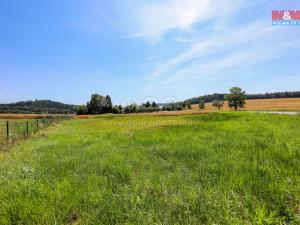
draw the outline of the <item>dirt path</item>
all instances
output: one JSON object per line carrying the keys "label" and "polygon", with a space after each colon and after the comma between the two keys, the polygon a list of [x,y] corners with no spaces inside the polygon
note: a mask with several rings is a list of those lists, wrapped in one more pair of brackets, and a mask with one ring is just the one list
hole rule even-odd
{"label": "dirt path", "polygon": [[273,111],[254,111],[252,112],[261,113],[275,114],[288,115],[300,115],[300,112],[287,112]]}

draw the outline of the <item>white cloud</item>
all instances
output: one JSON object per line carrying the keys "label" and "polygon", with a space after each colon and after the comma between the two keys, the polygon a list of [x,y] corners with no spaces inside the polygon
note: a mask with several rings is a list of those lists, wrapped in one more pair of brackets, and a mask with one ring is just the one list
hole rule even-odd
{"label": "white cloud", "polygon": [[[148,3],[140,7],[137,11],[136,18],[139,30],[138,34],[143,34],[142,36],[149,42],[154,44],[161,40],[165,33],[174,29],[182,30],[183,31],[187,31],[192,28],[195,23],[206,21],[210,19],[220,17],[229,12],[233,10],[241,4],[243,0],[232,1],[220,0],[216,3],[216,1],[212,0],[168,0],[166,1],[162,1],[159,3]],[[134,34],[127,36],[136,37],[136,35]],[[138,35],[139,37],[142,35]]]}

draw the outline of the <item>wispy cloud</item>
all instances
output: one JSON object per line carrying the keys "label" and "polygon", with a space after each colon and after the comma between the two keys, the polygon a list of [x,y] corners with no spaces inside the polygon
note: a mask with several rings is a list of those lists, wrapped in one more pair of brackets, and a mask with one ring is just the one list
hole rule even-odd
{"label": "wispy cloud", "polygon": [[[199,3],[201,1],[188,1],[193,7],[191,17],[180,16],[180,9],[188,11],[183,6],[187,1],[176,1],[169,11],[176,11],[177,7],[179,12],[171,15],[167,13],[162,18],[162,24],[156,29],[153,27],[160,22],[150,19],[150,22],[143,22],[144,27],[150,35],[142,38],[156,42],[161,40],[167,32],[173,29],[177,29],[182,32],[176,32],[173,36],[173,40],[177,41],[176,46],[184,46],[182,50],[155,63],[153,71],[148,73],[146,77],[149,82],[147,90],[152,91],[161,89],[162,87],[179,86],[184,83],[189,82],[199,82],[204,79],[218,80],[222,77],[231,80],[237,74],[249,74],[249,72],[257,69],[263,63],[283,57],[291,50],[299,49],[300,41],[295,35],[295,31],[288,29],[281,33],[283,27],[272,27],[270,20],[269,14],[258,14],[240,21],[241,17],[241,11],[253,8],[255,5],[265,7],[262,2],[254,1],[250,3],[233,5],[237,2],[227,1],[222,1],[214,6],[210,0]],[[149,12],[143,11],[146,15],[151,14],[150,11],[156,16],[166,10],[165,5],[161,4],[159,8],[155,6],[151,6]],[[209,24],[210,29],[205,31],[200,22],[205,22]],[[216,11],[220,11],[212,22],[211,20]],[[184,32],[190,29],[194,32]],[[220,10],[220,5],[224,10]],[[208,13],[204,9],[209,9]],[[233,16],[237,12],[237,17]],[[243,3],[242,0],[237,3]]]}
{"label": "wispy cloud", "polygon": [[143,33],[144,38],[151,43],[157,43],[168,32],[175,29],[183,31],[188,31],[197,23],[206,21],[210,19],[214,19],[221,17],[230,12],[240,5],[240,4],[245,1],[241,0],[234,1],[220,0],[217,3],[213,0],[169,0],[165,1],[162,1],[158,3],[148,3],[140,7],[137,11],[136,20],[138,25],[139,33]]}
{"label": "wispy cloud", "polygon": [[135,33],[123,36],[126,38],[136,38],[145,36],[147,34],[144,32],[138,32],[140,33]]}
{"label": "wispy cloud", "polygon": [[[255,70],[261,63],[276,59],[286,54],[287,50],[295,49],[295,45],[299,44],[298,38],[300,32],[295,30],[291,31],[292,28],[272,27],[271,22],[271,10],[278,7],[278,1],[256,0],[251,1],[241,0],[221,0],[217,1],[211,0],[122,0],[122,10],[118,10],[117,17],[106,16],[106,11],[100,6],[106,4],[99,1],[100,9],[99,15],[108,23],[112,24],[116,23],[120,25],[120,36],[124,42],[134,44],[135,39],[145,40],[136,42],[139,48],[133,50],[139,52],[141,61],[135,62],[141,65],[144,61],[145,84],[141,85],[144,89],[148,89],[153,92],[155,87],[172,84],[174,86],[189,82],[200,83],[200,79],[210,79],[227,76],[229,81],[231,74],[236,74],[236,70],[245,74]],[[119,7],[113,0],[112,5]]]}
{"label": "wispy cloud", "polygon": [[[217,55],[226,50],[231,48],[235,48],[244,44],[248,44],[263,38],[270,37],[271,34],[276,31],[267,26],[260,20],[247,26],[242,28],[230,29],[230,32],[226,32],[226,30],[222,30],[212,36],[208,35],[206,38],[202,38],[197,41],[192,41],[188,49],[172,58],[164,62],[158,64],[155,70],[151,73],[150,78],[155,78],[163,75],[183,64],[192,60],[197,59],[201,57],[205,57],[209,56],[213,54]],[[186,40],[187,44],[190,41]],[[236,50],[239,52],[242,50]]]}
{"label": "wispy cloud", "polygon": [[149,56],[145,59],[148,61],[150,61],[156,58],[152,55]]}
{"label": "wispy cloud", "polygon": [[227,79],[231,75],[229,74],[237,71],[246,70],[250,68],[255,65],[280,57],[283,52],[288,49],[296,45],[300,45],[300,41],[295,40],[290,42],[283,43],[283,44],[276,48],[270,45],[264,46],[264,43],[253,47],[249,46],[245,48],[241,48],[239,51],[235,51],[218,59],[217,59],[203,63],[196,63],[182,69],[180,69],[172,76],[167,80],[167,83],[173,82],[177,82],[182,80],[191,79],[208,78],[206,77],[218,76],[223,74],[227,74]]}

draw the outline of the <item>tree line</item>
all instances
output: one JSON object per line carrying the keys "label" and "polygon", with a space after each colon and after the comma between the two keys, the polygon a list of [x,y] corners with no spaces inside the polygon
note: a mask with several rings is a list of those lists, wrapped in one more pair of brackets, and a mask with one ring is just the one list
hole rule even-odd
{"label": "tree line", "polygon": [[[300,91],[297,91],[293,92],[279,92],[260,94],[246,94],[246,98],[249,100],[260,99],[265,99],[284,98],[299,98],[300,96]],[[215,94],[201,96],[188,99],[185,101],[189,101],[192,104],[199,104],[201,100],[203,100],[207,103],[212,102],[217,99],[220,100],[224,101],[226,100],[225,98],[227,94],[223,93],[213,93]]]}
{"label": "tree line", "polygon": [[77,112],[78,115],[84,115],[89,114],[91,115],[96,114],[115,113],[113,114],[130,113],[137,113],[150,112],[154,112],[161,111],[161,110],[160,106],[156,103],[147,101],[147,102],[140,105],[138,105],[134,103],[123,107],[122,105],[114,105],[113,106],[111,97],[108,95],[104,96],[99,94],[93,94],[90,101],[85,105],[79,106]]}
{"label": "tree line", "polygon": [[113,105],[112,102],[111,97],[108,95],[93,94],[89,102],[85,105],[79,106],[77,112],[78,115],[89,115],[109,113],[120,114],[125,113],[123,114],[136,113],[147,113],[163,111],[178,111],[186,109],[191,109],[191,105],[189,102],[172,104],[167,104],[163,106],[159,104],[154,101],[152,102],[148,101],[139,105],[135,103],[130,104],[125,106],[119,105]]}
{"label": "tree line", "polygon": [[[47,100],[24,101],[8,104],[0,104],[0,113],[13,114],[26,114],[31,113],[44,114],[72,114],[76,113],[81,115],[88,114],[96,114],[113,113],[117,114],[122,113],[136,113],[166,111],[173,111],[188,110],[192,108],[192,104],[198,104],[200,110],[205,109],[205,104],[211,102],[214,107],[221,109],[224,105],[224,101],[228,99],[228,94],[220,94],[216,93],[211,95],[206,95],[189,99],[182,102],[171,103],[167,104],[157,104],[159,103],[149,101],[140,105],[136,104],[130,104],[126,106],[117,105],[113,105],[111,97],[108,95],[104,96],[97,94],[92,95],[90,101],[85,105],[80,106],[68,104]],[[237,87],[229,92],[233,95],[232,91],[236,92],[235,95],[243,94],[243,99],[259,99],[282,98],[300,98],[300,91],[292,92],[279,92],[260,94],[254,94],[238,93],[243,91]],[[233,107],[239,108],[237,101]],[[244,105],[241,102],[240,105]]]}
{"label": "tree line", "polygon": [[[192,101],[188,100],[178,103],[173,103],[162,106],[153,101],[153,102],[148,101],[140,105],[136,104],[130,104],[126,106],[117,105],[113,105],[111,97],[108,95],[104,96],[99,94],[93,94],[90,101],[85,105],[80,106],[77,111],[77,115],[96,114],[100,114],[111,113],[118,114],[125,113],[123,114],[134,113],[156,112],[163,111],[179,111],[184,109],[189,110],[192,108]],[[236,109],[245,107],[247,96],[245,91],[238,87],[234,87],[230,89],[230,93],[221,97],[228,101],[228,107]],[[219,99],[213,99],[212,105],[220,110],[224,105],[224,101]],[[201,110],[205,109],[205,105],[206,103],[205,98],[201,97],[199,101],[199,109]],[[219,95],[215,97],[220,97]]]}

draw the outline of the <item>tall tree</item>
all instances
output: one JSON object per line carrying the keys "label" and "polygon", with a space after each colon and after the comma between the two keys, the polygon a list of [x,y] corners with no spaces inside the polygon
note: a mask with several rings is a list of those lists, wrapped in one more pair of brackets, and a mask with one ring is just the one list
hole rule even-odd
{"label": "tall tree", "polygon": [[154,108],[158,107],[158,106],[154,100],[152,103],[152,107]]}
{"label": "tall tree", "polygon": [[228,106],[231,108],[235,108],[233,109],[238,110],[238,108],[244,108],[246,104],[246,92],[241,89],[242,88],[236,87],[232,87],[230,90],[230,94],[226,95],[226,99],[228,102]]}
{"label": "tall tree", "polygon": [[106,100],[105,103],[105,113],[111,113],[112,111],[112,101],[110,96],[108,95],[106,95],[105,100]]}
{"label": "tall tree", "polygon": [[97,94],[93,94],[90,101],[87,105],[87,110],[89,114],[101,114],[105,113],[106,103],[106,98],[104,96]]}
{"label": "tall tree", "polygon": [[149,108],[151,105],[152,104],[148,101],[143,105],[147,108]]}
{"label": "tall tree", "polygon": [[122,105],[120,105],[118,106],[120,113],[124,110],[123,109]]}

